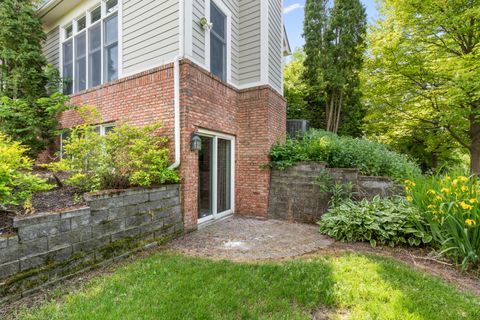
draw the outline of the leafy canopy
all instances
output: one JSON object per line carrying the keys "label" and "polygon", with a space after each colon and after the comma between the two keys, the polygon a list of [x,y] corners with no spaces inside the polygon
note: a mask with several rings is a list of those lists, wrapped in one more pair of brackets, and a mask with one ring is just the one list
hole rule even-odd
{"label": "leafy canopy", "polygon": [[410,136],[410,144],[414,143],[415,137],[422,137],[425,150],[434,157],[446,158],[450,152],[461,149],[471,154],[472,172],[480,173],[480,123],[478,119],[480,106],[480,1],[476,0],[469,1],[459,0],[446,1],[428,0],[382,0],[381,5],[382,17],[371,30],[369,37],[369,53],[363,76],[364,92],[369,110],[367,120],[367,130],[373,136],[379,136],[384,141],[393,141],[399,137]]}

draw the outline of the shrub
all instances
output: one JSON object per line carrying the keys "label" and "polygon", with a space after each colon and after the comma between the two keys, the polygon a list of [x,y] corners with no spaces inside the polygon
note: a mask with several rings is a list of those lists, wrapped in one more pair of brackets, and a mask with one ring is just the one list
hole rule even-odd
{"label": "shrub", "polygon": [[422,213],[427,225],[423,230],[432,234],[436,246],[440,248],[442,253],[450,257],[456,262],[461,264],[463,270],[471,264],[480,265],[480,180],[474,176],[470,177],[462,176],[436,175],[434,176],[418,176],[413,181],[409,180],[405,181],[405,188],[407,199],[413,203]]}
{"label": "shrub", "polygon": [[422,244],[428,243],[432,240],[430,235],[418,229],[417,225],[423,223],[422,217],[417,210],[400,197],[387,199],[376,197],[370,201],[365,199],[359,202],[354,202],[350,200],[346,200],[338,206],[331,209],[324,215],[319,223],[320,227],[320,232],[325,234],[338,240],[350,242],[368,242],[375,247],[378,243],[388,245],[393,247],[400,244],[407,244],[413,246],[418,246]]}
{"label": "shrub", "polygon": [[64,143],[64,159],[49,166],[56,171],[66,171],[71,174],[66,183],[77,187],[84,191],[96,191],[105,189],[124,188],[139,186],[147,186],[178,182],[179,178],[175,171],[169,169],[169,152],[166,144],[167,140],[156,133],[160,125],[154,125],[142,127],[137,127],[126,124],[122,124],[103,137],[95,131],[94,127],[88,124],[84,124],[73,129]]}
{"label": "shrub", "polygon": [[290,139],[284,144],[278,144],[273,147],[270,153],[271,162],[271,166],[276,168],[283,169],[301,161],[322,161],[327,163],[330,167],[353,168],[357,168],[363,175],[382,176],[390,177],[396,180],[402,180],[413,175],[421,173],[419,167],[406,156],[392,151],[386,146],[382,144],[363,139],[341,136],[321,130],[311,130],[302,138],[298,140]]}
{"label": "shrub", "polygon": [[55,93],[49,97],[41,98],[35,100],[27,99],[12,99],[5,96],[0,97],[0,131],[19,142],[23,145],[28,147],[27,154],[34,158],[41,152],[50,146],[57,135],[58,125],[57,117],[63,111],[67,109],[66,102],[69,98],[59,93]]}
{"label": "shrub", "polygon": [[34,192],[48,190],[52,188],[46,181],[31,173],[33,162],[30,158],[25,155],[29,150],[17,142],[12,141],[4,135],[0,133],[0,204],[5,205],[20,205],[18,204],[28,205],[31,198]]}
{"label": "shrub", "polygon": [[329,206],[333,207],[337,206],[344,201],[352,198],[354,194],[353,189],[353,185],[351,182],[343,183],[336,181],[334,183],[333,179],[329,173],[325,171],[322,171],[315,181],[319,188],[321,192],[331,193],[331,198],[329,201]]}

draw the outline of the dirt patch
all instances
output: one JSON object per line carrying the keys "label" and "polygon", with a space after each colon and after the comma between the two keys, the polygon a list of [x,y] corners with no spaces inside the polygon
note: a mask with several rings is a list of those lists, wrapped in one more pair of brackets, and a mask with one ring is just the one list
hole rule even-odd
{"label": "dirt patch", "polygon": [[15,213],[11,211],[4,211],[0,209],[0,236],[2,236],[14,233],[13,222],[13,218],[15,215]]}
{"label": "dirt patch", "polygon": [[34,211],[38,212],[63,211],[71,208],[84,206],[85,204],[82,194],[77,188],[69,186],[65,186],[63,187],[54,189],[47,191],[35,193],[32,199],[32,206]]}

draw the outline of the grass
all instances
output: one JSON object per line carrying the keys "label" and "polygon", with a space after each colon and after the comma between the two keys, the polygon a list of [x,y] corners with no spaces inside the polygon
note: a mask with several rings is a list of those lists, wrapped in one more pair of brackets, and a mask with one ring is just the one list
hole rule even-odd
{"label": "grass", "polygon": [[335,312],[347,314],[349,319],[480,319],[480,299],[474,295],[460,293],[452,287],[437,279],[419,272],[390,259],[358,254],[347,254],[336,257],[328,257],[277,263],[242,264],[225,261],[218,262],[166,253],[161,253],[124,266],[112,274],[96,278],[80,290],[65,296],[61,302],[52,301],[35,310],[25,311],[20,319],[193,319],[311,319],[312,312],[324,306]]}

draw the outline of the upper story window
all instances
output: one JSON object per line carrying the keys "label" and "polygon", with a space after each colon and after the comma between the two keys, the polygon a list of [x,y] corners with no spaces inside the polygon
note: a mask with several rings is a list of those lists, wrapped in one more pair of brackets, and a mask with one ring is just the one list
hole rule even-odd
{"label": "upper story window", "polygon": [[63,28],[62,59],[62,64],[63,90],[65,94],[71,94],[77,92],[108,82],[118,79],[118,67],[119,63],[118,48],[118,0],[108,0],[102,2]]}
{"label": "upper story window", "polygon": [[210,10],[210,20],[213,24],[213,27],[210,33],[210,69],[212,73],[220,78],[224,81],[226,80],[227,58],[227,16],[211,1]]}

